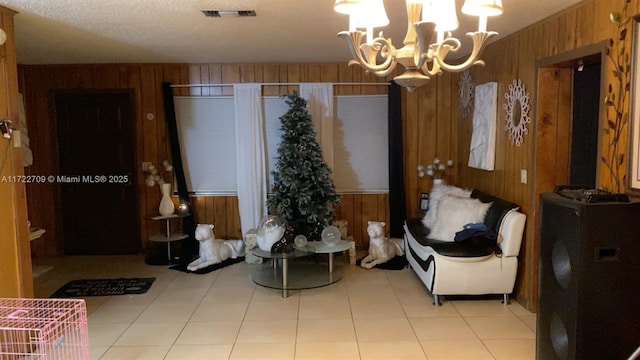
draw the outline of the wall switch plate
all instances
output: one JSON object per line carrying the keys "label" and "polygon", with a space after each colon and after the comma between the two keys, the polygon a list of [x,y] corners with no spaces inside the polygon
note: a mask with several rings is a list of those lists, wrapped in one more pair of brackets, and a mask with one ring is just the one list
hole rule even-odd
{"label": "wall switch plate", "polygon": [[523,184],[527,184],[527,170],[525,169],[521,169],[520,176],[520,182]]}
{"label": "wall switch plate", "polygon": [[20,130],[13,130],[12,134],[13,138],[13,144],[14,148],[20,148],[22,145],[21,137],[21,133]]}

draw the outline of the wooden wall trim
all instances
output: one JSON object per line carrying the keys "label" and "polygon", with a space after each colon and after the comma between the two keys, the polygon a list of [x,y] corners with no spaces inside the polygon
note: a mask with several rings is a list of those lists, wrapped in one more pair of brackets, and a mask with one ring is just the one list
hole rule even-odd
{"label": "wooden wall trim", "polygon": [[[20,180],[23,173],[23,161],[21,149],[15,144],[17,133],[9,140],[0,137],[0,158],[5,159],[2,163],[0,187],[0,245],[0,297],[33,297],[33,290],[29,235],[25,186],[24,182]],[[18,121],[18,92],[14,29],[14,11],[0,6],[0,26],[5,32],[7,36],[6,42],[0,46],[0,83],[4,85],[0,100],[0,118],[13,120],[13,127],[21,131]]]}

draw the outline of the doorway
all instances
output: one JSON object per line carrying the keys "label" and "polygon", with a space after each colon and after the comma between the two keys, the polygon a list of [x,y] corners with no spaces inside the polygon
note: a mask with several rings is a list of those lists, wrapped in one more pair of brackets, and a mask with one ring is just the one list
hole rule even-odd
{"label": "doorway", "polygon": [[127,90],[101,91],[58,92],[54,94],[54,108],[58,134],[59,175],[56,182],[60,190],[64,254],[69,255],[118,255],[138,253],[140,245],[138,238],[138,204],[135,183],[135,127],[132,92]]}
{"label": "doorway", "polygon": [[597,154],[598,150],[598,120],[600,96],[601,62],[591,64],[581,65],[574,71],[573,82],[573,116],[571,134],[571,153],[569,185],[579,185],[591,189],[596,189]]}
{"label": "doorway", "polygon": [[[531,258],[533,262],[533,273],[538,274],[539,238],[538,214],[540,193],[553,192],[556,185],[565,185],[579,181],[577,175],[572,177],[571,173],[578,165],[573,165],[574,158],[572,151],[574,140],[574,128],[582,126],[581,122],[574,124],[574,107],[583,106],[574,104],[576,97],[582,96],[576,90],[580,83],[574,83],[574,75],[581,65],[600,69],[603,62],[607,60],[605,53],[608,42],[604,41],[589,46],[539,60],[537,64],[537,99],[534,129],[535,140],[532,163],[534,167],[533,184],[530,190],[530,200],[535,210],[531,219],[533,223],[532,229],[527,235],[533,239]],[[589,111],[595,117],[596,127],[594,135],[582,135],[592,137],[596,154],[595,166],[597,175],[598,128],[599,111],[598,106],[602,100],[602,75],[591,75],[588,81],[593,94],[585,97],[581,100],[594,102],[595,108]],[[538,279],[535,275],[531,280],[531,288],[534,301],[532,308],[537,309]],[[584,163],[592,163],[587,158]]]}

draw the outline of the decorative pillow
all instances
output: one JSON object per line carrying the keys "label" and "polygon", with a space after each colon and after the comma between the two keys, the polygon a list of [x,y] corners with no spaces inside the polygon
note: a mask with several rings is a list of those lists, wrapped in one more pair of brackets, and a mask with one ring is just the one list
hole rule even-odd
{"label": "decorative pillow", "polygon": [[466,198],[450,195],[443,195],[439,201],[436,220],[429,236],[431,239],[452,242],[454,241],[455,234],[463,229],[465,224],[483,222],[491,203],[483,203],[477,199]]}
{"label": "decorative pillow", "polygon": [[429,209],[425,215],[422,221],[425,226],[430,229],[433,229],[436,221],[438,208],[438,204],[441,198],[446,195],[453,195],[458,197],[467,198],[471,197],[471,191],[463,189],[458,187],[446,185],[438,185],[433,188],[430,194],[429,201]]}

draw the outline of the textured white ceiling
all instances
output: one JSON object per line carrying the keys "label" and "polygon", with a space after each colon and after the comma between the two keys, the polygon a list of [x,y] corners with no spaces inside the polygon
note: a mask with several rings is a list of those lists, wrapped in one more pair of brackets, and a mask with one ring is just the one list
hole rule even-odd
{"label": "textured white ceiling", "polygon": [[[20,12],[15,18],[18,63],[24,64],[135,63],[267,63],[340,62],[348,60],[349,54],[344,42],[335,35],[346,28],[348,20],[346,16],[334,13],[332,0],[0,0],[0,4]],[[583,0],[503,0],[505,15],[489,19],[489,29],[499,32],[501,38]],[[383,28],[385,36],[393,38],[395,47],[400,47],[406,30],[406,13],[404,0],[383,0],[392,25]],[[205,10],[256,10],[256,18],[207,18],[200,11]],[[458,13],[461,26],[455,33],[459,37],[477,27],[475,19]],[[464,0],[457,0],[459,8]]]}

